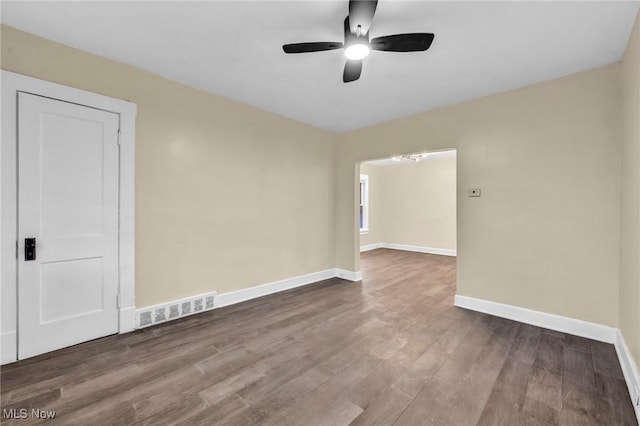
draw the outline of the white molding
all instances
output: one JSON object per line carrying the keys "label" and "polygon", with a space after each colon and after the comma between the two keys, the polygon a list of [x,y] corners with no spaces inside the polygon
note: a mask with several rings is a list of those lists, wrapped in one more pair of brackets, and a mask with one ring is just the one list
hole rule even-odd
{"label": "white molding", "polygon": [[374,243],[372,244],[364,245],[360,246],[360,252],[364,252],[381,248],[383,248],[385,247],[385,243]]}
{"label": "white molding", "polygon": [[244,289],[219,294],[216,300],[216,307],[223,307],[264,296],[276,293],[336,277],[336,272],[334,268],[308,274],[255,286]]}
{"label": "white molding", "polygon": [[349,271],[344,269],[336,268],[334,277],[335,276],[342,279],[348,280],[354,282],[361,281],[362,279],[362,272],[360,271]]}
{"label": "white molding", "polygon": [[384,248],[406,251],[424,253],[440,255],[451,256],[457,256],[457,251],[452,249],[435,248],[429,247],[419,246],[400,244],[389,243],[385,243]]}
{"label": "white molding", "polygon": [[457,251],[454,249],[448,249],[420,246],[400,244],[381,242],[382,243],[377,243],[366,245],[360,247],[360,252],[362,252],[380,248],[384,248],[396,250],[415,252],[439,255],[450,256],[457,256]]}
{"label": "white molding", "polygon": [[504,318],[548,329],[566,333],[599,341],[614,344],[617,340],[618,329],[612,327],[548,313],[532,310],[525,308],[490,301],[467,296],[455,295],[454,306],[485,313]]}
{"label": "white molding", "polygon": [[616,330],[617,332],[615,347],[628,390],[638,422],[640,423],[640,405],[636,405],[635,402],[638,401],[640,389],[640,378],[637,366],[629,349],[622,333],[620,330]]}
{"label": "white molding", "polygon": [[136,329],[137,311],[135,306],[128,306],[120,309],[119,324],[119,334],[127,333]]}
{"label": "white molding", "polygon": [[120,329],[118,333],[126,333],[134,330],[135,320],[135,313],[132,322],[130,309],[135,312],[135,136],[136,104],[120,101],[125,109],[128,105],[131,110],[127,112],[120,111],[120,154],[119,229],[119,244],[120,292],[121,308],[119,318]]}
{"label": "white molding", "polygon": [[206,293],[170,301],[137,309],[134,308],[134,325],[136,329],[139,329],[204,312],[209,311],[217,307],[217,291]]}
{"label": "white molding", "polygon": [[47,97],[116,113],[120,118],[120,139],[119,238],[119,271],[121,308],[119,314],[119,332],[123,333],[133,330],[131,323],[131,312],[135,304],[135,121],[137,106],[133,103],[2,70],[1,74],[2,98],[2,143],[0,147],[0,180],[2,184],[0,206],[0,269],[2,273],[0,277],[0,286],[3,316],[1,329],[3,336],[12,333],[17,339],[17,261],[15,257],[17,200],[17,143],[16,127],[17,119],[17,93],[22,92]]}
{"label": "white molding", "polygon": [[362,211],[362,223],[364,227],[360,228],[361,234],[368,234],[369,230],[369,176],[365,174],[360,174],[360,184],[364,190],[362,195],[360,193],[360,200],[358,200],[362,202],[363,213]]}
{"label": "white molding", "polygon": [[8,332],[0,333],[0,344],[1,348],[0,355],[0,364],[4,365],[10,363],[17,361],[17,337],[15,331]]}

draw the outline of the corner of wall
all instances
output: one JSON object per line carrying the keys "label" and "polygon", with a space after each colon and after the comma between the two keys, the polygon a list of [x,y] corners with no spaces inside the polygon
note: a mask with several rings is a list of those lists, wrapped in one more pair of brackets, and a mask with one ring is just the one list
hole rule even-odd
{"label": "corner of wall", "polygon": [[640,256],[640,12],[636,18],[621,65],[620,74],[622,129],[621,137],[622,143],[621,161],[620,252],[619,301],[619,321],[622,340],[626,341],[625,350],[636,366],[640,361],[640,265],[638,260]]}

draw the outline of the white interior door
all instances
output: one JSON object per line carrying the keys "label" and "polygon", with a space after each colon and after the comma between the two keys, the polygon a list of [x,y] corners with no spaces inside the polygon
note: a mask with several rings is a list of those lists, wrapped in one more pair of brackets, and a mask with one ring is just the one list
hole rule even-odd
{"label": "white interior door", "polygon": [[[21,92],[18,100],[18,358],[22,359],[118,332],[118,157],[118,136],[119,116],[113,113]],[[24,242],[35,237],[35,260],[29,260],[30,253]]]}

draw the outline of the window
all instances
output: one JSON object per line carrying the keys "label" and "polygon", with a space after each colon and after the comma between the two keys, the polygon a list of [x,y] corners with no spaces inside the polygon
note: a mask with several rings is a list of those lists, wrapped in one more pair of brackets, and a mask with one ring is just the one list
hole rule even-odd
{"label": "window", "polygon": [[367,233],[369,230],[369,217],[368,182],[368,175],[360,175],[360,182],[359,213],[359,217],[360,233]]}

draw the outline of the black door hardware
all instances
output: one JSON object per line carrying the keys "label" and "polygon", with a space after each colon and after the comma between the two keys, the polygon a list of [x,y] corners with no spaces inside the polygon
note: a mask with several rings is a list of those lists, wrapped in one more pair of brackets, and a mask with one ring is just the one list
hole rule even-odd
{"label": "black door hardware", "polygon": [[25,261],[32,261],[36,260],[36,238],[25,238]]}

